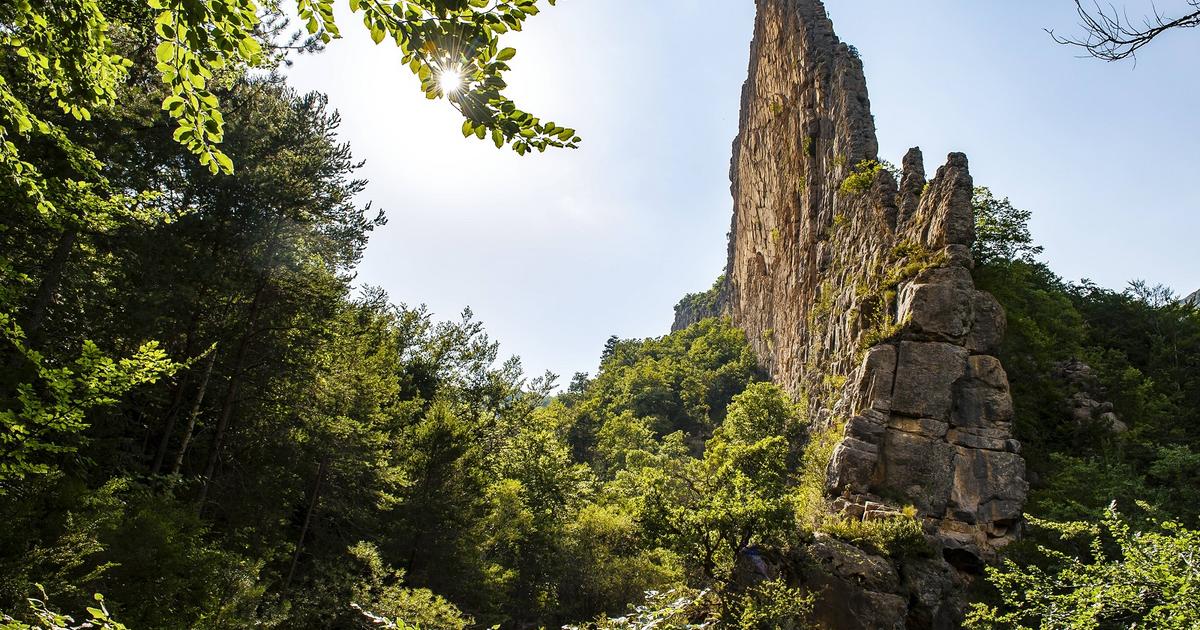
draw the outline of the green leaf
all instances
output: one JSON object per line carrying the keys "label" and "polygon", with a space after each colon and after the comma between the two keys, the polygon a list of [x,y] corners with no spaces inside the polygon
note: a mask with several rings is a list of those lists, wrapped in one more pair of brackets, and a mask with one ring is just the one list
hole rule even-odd
{"label": "green leaf", "polygon": [[219,151],[215,151],[214,157],[221,170],[227,174],[232,174],[234,170],[234,166],[232,160],[227,155]]}
{"label": "green leaf", "polygon": [[169,63],[174,57],[176,48],[174,42],[165,41],[158,44],[155,50],[155,55],[158,61],[162,63]]}

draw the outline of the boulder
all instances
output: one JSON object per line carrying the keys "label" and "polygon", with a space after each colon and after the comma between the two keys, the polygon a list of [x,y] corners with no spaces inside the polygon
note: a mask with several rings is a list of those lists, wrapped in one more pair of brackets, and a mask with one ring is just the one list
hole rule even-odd
{"label": "boulder", "polygon": [[899,303],[898,320],[908,322],[907,338],[921,340],[959,342],[971,332],[975,319],[974,307],[976,291],[968,269],[960,266],[934,268],[921,273],[917,278],[901,287]]}
{"label": "boulder", "polygon": [[954,400],[953,384],[965,374],[968,351],[963,347],[947,343],[902,341],[899,346],[899,357],[891,406],[894,412],[914,417],[930,418],[945,421],[949,419]]}
{"label": "boulder", "polygon": [[956,384],[951,425],[955,427],[968,427],[993,428],[1002,423],[1009,424],[1013,420],[1014,412],[1007,376],[997,358],[986,355],[975,355],[968,358],[964,378]]}
{"label": "boulder", "polygon": [[945,512],[953,479],[955,447],[939,439],[929,438],[906,432],[890,429],[886,432],[879,456],[879,464],[873,480],[873,489],[879,494],[904,496],[923,513],[937,515]]}

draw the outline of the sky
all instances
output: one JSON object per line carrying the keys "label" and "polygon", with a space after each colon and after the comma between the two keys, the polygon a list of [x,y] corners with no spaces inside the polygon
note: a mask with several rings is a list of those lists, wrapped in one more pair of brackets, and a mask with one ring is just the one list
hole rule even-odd
{"label": "sky", "polygon": [[[356,282],[383,287],[398,303],[427,305],[438,319],[454,319],[469,306],[507,356],[520,355],[528,373],[556,372],[565,384],[575,371],[595,372],[605,339],[657,336],[667,332],[679,297],[708,287],[723,270],[732,204],[727,177],[754,17],[753,0],[559,0],[503,43],[518,48],[507,95],[544,120],[576,128],[584,140],[580,149],[524,156],[461,136],[461,118],[443,101],[428,101],[389,43],[376,46],[351,13],[338,14],[343,37],[321,54],[297,58],[287,74],[298,89],[325,91],[344,119],[339,135],[367,165],[359,173],[370,181],[362,196],[387,212],[390,223],[373,234]],[[883,157],[897,163],[909,146],[921,146],[930,172],[953,150],[967,153],[976,182],[1034,212],[1031,229],[1052,269],[1071,281],[1085,278],[1117,290],[1134,278],[1169,285],[1184,295],[1200,287],[1200,175],[1195,154],[1200,138],[1200,31],[1169,33],[1143,51],[1135,63],[1102,63],[1055,44],[1043,29],[1078,32],[1071,0],[827,0],[840,39],[858,47],[864,62]],[[1169,11],[1183,0],[1159,0],[1159,9]],[[1131,16],[1150,3],[1128,0]]]}

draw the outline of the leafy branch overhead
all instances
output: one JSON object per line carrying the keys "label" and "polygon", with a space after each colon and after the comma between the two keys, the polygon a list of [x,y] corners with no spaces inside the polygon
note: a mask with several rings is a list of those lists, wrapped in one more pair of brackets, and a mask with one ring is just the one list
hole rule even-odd
{"label": "leafy branch overhead", "polygon": [[[464,135],[490,139],[499,147],[509,145],[519,154],[551,147],[576,148],[581,140],[573,129],[543,121],[519,108],[502,93],[507,85],[503,77],[517,51],[500,46],[500,37],[511,30],[521,31],[526,20],[539,12],[538,0],[348,0],[350,9],[359,14],[376,44],[390,38],[402,50],[404,63],[419,77],[422,89],[430,99],[445,98],[464,116]],[[125,80],[132,62],[115,52],[113,36],[115,21],[100,0],[66,0],[49,4],[20,0],[0,9],[0,53],[16,56],[15,77],[0,73],[0,167],[32,198],[45,205],[45,182],[38,167],[24,158],[21,145],[40,135],[67,152],[79,152],[78,163],[94,162],[89,153],[78,149],[55,122],[31,112],[29,103],[48,95],[64,112],[77,120],[88,120],[94,109],[113,106],[117,87]],[[220,149],[225,125],[217,92],[248,67],[271,67],[279,58],[266,52],[273,46],[273,29],[263,24],[262,17],[282,10],[278,3],[252,0],[147,0],[159,42],[155,50],[156,68],[169,90],[161,105],[175,121],[174,138],[197,156],[213,173],[233,171],[233,161]],[[312,38],[325,43],[342,35],[334,19],[333,0],[296,0],[296,10]]]}
{"label": "leafy branch overhead", "polygon": [[[576,147],[580,140],[574,130],[544,122],[519,108],[501,92],[507,85],[502,76],[517,51],[500,47],[499,37],[510,30],[521,31],[525,20],[538,13],[537,0],[395,0],[348,0],[350,9],[359,14],[376,44],[390,38],[402,50],[404,62],[419,79],[428,99],[446,98],[464,117],[464,136],[490,137],[498,148],[508,144],[522,156],[531,149],[543,151],[548,147]],[[159,69],[173,93],[162,104],[179,122],[175,136],[214,170],[232,171],[232,163],[215,145],[221,142],[223,126],[218,101],[207,86],[214,72],[231,63],[258,65],[264,64],[257,13],[259,8],[253,0],[149,0],[152,7],[161,10],[155,26],[162,41],[158,48]],[[310,35],[326,43],[342,35],[334,19],[333,0],[297,0],[298,12]]]}

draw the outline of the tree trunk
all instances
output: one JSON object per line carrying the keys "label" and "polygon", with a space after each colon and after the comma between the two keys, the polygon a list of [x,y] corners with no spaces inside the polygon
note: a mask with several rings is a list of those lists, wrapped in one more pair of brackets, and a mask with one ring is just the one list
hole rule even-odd
{"label": "tree trunk", "polygon": [[39,286],[33,302],[28,309],[23,327],[30,347],[40,346],[42,341],[42,331],[48,310],[60,288],[70,256],[77,240],[77,232],[67,227],[59,237],[47,266],[46,271]]}
{"label": "tree trunk", "polygon": [[225,394],[222,401],[220,414],[207,464],[197,505],[198,511],[202,511],[218,463],[241,383],[241,377],[251,339],[254,333],[261,307],[262,297],[267,285],[265,273],[259,283],[254,295],[244,331],[239,341]]}
{"label": "tree trunk", "polygon": [[[170,441],[179,416],[191,370],[180,377],[175,386],[175,394],[162,422],[163,429],[151,468],[151,473],[156,475],[160,473],[168,450]],[[189,360],[193,351],[194,340],[199,317],[198,312],[193,312],[185,336],[182,352],[182,356]]]}
{"label": "tree trunk", "polygon": [[320,462],[316,478],[295,551],[289,571],[282,589],[283,593],[286,594],[294,577],[303,548],[306,537],[319,497],[322,484],[328,461],[328,454]]}
{"label": "tree trunk", "polygon": [[[206,393],[207,388],[215,362],[217,353],[215,348],[212,348],[206,366],[197,394],[190,412],[187,425],[180,444],[178,452],[172,467],[171,474],[175,475],[180,472],[184,458],[192,437],[200,409]],[[161,458],[156,461],[154,473],[158,473]],[[166,445],[166,436],[162,444]]]}

